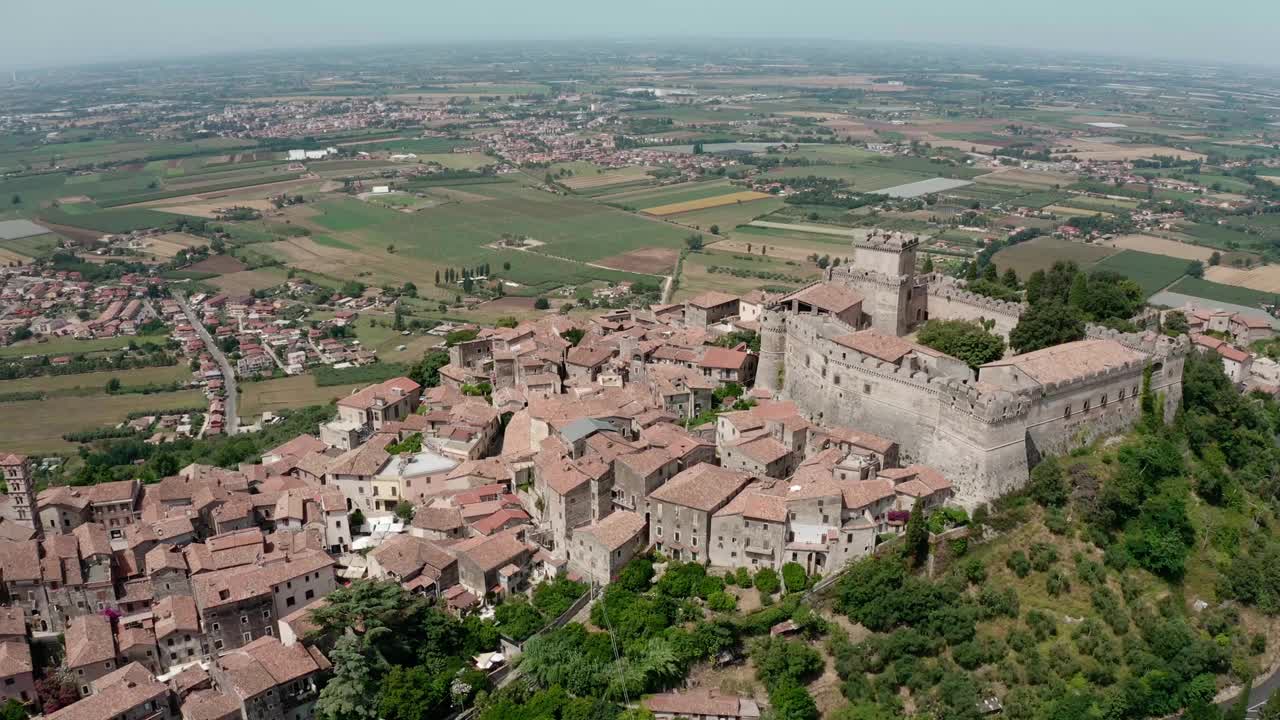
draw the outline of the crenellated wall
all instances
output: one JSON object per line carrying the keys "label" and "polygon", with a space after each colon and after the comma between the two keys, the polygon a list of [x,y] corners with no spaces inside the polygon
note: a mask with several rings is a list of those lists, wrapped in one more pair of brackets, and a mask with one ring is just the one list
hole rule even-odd
{"label": "crenellated wall", "polygon": [[928,317],[932,319],[950,319],[976,321],[989,320],[994,321],[993,331],[1006,339],[1017,324],[1026,308],[1026,303],[1004,301],[977,294],[967,289],[965,282],[936,272],[928,276]]}

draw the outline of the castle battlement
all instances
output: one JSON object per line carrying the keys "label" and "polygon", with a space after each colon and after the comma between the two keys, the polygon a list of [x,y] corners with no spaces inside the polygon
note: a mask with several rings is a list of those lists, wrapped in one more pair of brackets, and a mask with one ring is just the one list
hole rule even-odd
{"label": "castle battlement", "polygon": [[833,280],[837,271],[839,276],[854,283],[863,282],[873,283],[896,289],[913,282],[913,277],[905,275],[891,275],[872,270],[856,268],[842,265],[838,270],[832,272]]}
{"label": "castle battlement", "polygon": [[885,231],[874,229],[862,237],[854,237],[852,243],[855,247],[892,252],[901,252],[912,249],[919,245],[921,239],[915,235],[910,235],[896,231]]}
{"label": "castle battlement", "polygon": [[1190,338],[1185,335],[1171,337],[1150,331],[1135,333],[1126,333],[1104,326],[1091,324],[1086,327],[1086,336],[1093,339],[1106,339],[1115,341],[1130,349],[1158,358],[1180,357],[1186,355],[1190,350]]}
{"label": "castle battlement", "polygon": [[929,278],[928,291],[929,295],[960,302],[1014,318],[1020,318],[1022,314],[1028,307],[1026,303],[1000,300],[969,291],[964,281],[937,273],[933,273]]}

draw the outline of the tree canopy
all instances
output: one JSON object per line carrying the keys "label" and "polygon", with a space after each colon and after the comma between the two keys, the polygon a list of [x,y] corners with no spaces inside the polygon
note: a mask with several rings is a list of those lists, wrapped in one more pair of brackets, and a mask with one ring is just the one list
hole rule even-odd
{"label": "tree canopy", "polygon": [[919,343],[962,360],[974,368],[1000,358],[1004,351],[1004,342],[1000,337],[988,332],[977,322],[958,320],[928,320],[920,330],[917,336]]}

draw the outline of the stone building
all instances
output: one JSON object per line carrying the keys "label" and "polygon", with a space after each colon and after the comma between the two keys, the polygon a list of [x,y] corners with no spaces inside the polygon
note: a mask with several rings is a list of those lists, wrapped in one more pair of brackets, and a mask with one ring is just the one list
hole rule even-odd
{"label": "stone building", "polygon": [[584,577],[602,585],[612,582],[630,560],[645,549],[647,537],[644,518],[634,513],[626,511],[616,511],[594,524],[581,528],[575,533],[571,549],[569,567]]}
{"label": "stone building", "polygon": [[39,532],[41,523],[36,502],[36,494],[29,460],[25,455],[8,454],[0,457],[0,472],[6,484],[14,521]]}
{"label": "stone building", "polygon": [[285,647],[276,637],[262,637],[234,651],[222,655],[210,666],[210,674],[220,689],[238,702],[243,720],[311,720],[319,693],[321,675],[332,666],[317,649],[300,643]]}
{"label": "stone building", "polygon": [[1163,398],[1164,418],[1169,421],[1180,403],[1182,367],[1189,341],[1150,334],[1126,334],[1090,326],[1087,340],[1000,360],[979,369],[977,376],[959,360],[900,338],[930,318],[992,321],[996,332],[1006,334],[1018,322],[1023,306],[973,295],[956,280],[915,273],[916,238],[875,233],[853,243],[854,261],[828,272],[828,281],[849,287],[864,296],[862,325],[850,325],[834,313],[779,303],[764,310],[761,323],[761,353],[756,388],[791,401],[817,426],[851,426],[896,440],[903,461],[923,463],[936,468],[953,483],[957,502],[971,507],[1025,485],[1029,470],[1044,456],[1067,452],[1105,434],[1126,431],[1139,417],[1144,368],[1152,368],[1151,392]]}
{"label": "stone building", "polygon": [[650,494],[648,518],[650,530],[649,542],[665,555],[681,561],[706,562],[708,557],[712,515],[727,504],[750,482],[750,476],[744,473],[703,463],[681,472]]}

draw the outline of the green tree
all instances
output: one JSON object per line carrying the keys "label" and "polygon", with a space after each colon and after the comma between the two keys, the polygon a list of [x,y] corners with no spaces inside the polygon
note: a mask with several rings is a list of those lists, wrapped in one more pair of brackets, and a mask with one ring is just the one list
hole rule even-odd
{"label": "green tree", "polygon": [[1165,334],[1175,336],[1186,334],[1189,330],[1189,326],[1185,314],[1181,311],[1174,310],[1167,313],[1164,318],[1163,327]]}
{"label": "green tree", "polygon": [[923,273],[931,273],[935,271],[935,267],[933,259],[931,255],[926,256],[921,268]]}
{"label": "green tree", "polygon": [[536,299],[534,304],[534,308],[538,310],[546,310],[550,308],[550,304],[548,300],[544,297],[540,297]]}
{"label": "green tree", "polygon": [[929,555],[929,533],[923,513],[923,503],[917,501],[912,508],[904,536],[904,544],[903,551],[906,557],[910,558],[916,566],[922,565]]}
{"label": "green tree", "polygon": [[1202,262],[1198,260],[1193,260],[1188,263],[1186,274],[1191,277],[1196,278],[1202,278],[1204,274],[1204,266]]}
{"label": "green tree", "polygon": [[1253,679],[1249,677],[1242,686],[1240,693],[1230,709],[1224,714],[1225,720],[1246,720],[1250,701],[1250,697],[1252,689]]}
{"label": "green tree", "polygon": [[440,349],[433,349],[427,351],[419,362],[412,367],[408,375],[413,380],[423,387],[434,387],[439,385],[439,369],[450,362],[448,352]]}
{"label": "green tree", "polygon": [[333,666],[333,674],[322,690],[316,702],[317,715],[326,720],[377,720],[379,707],[376,702],[378,683],[374,660],[369,656],[362,640],[355,635],[344,635],[338,639],[328,658]]}
{"label": "green tree", "polygon": [[766,567],[761,569],[756,573],[754,584],[759,591],[762,597],[774,594],[780,589],[780,581],[777,572],[771,568]]}
{"label": "green tree", "polygon": [[11,698],[0,708],[0,720],[27,720],[29,713],[25,705],[18,701],[17,699]]}
{"label": "green tree", "polygon": [[413,519],[414,513],[414,506],[411,502],[405,501],[401,501],[394,507],[394,514],[403,521],[407,522]]}
{"label": "green tree", "polygon": [[114,394],[120,391],[122,385],[120,380],[116,377],[112,377],[106,382],[105,391],[108,394]]}
{"label": "green tree", "polygon": [[799,686],[789,685],[777,689],[769,694],[772,707],[772,716],[774,720],[818,720],[819,714],[815,701],[807,689]]}
{"label": "green tree", "polygon": [[1012,266],[1006,269],[1001,278],[1002,284],[1014,290],[1019,289],[1020,285],[1016,271]]}
{"label": "green tree", "polygon": [[1259,715],[1259,720],[1280,720],[1280,690],[1275,690],[1270,696]]}
{"label": "green tree", "polygon": [[1043,302],[1032,305],[1022,316],[1017,325],[1010,334],[1009,343],[1016,352],[1024,353],[1068,342],[1083,339],[1085,333],[1084,321],[1077,309],[1058,302]]}
{"label": "green tree", "polygon": [[693,252],[700,252],[704,246],[704,239],[702,235],[697,233],[694,233],[685,238],[685,243],[687,248]]}
{"label": "green tree", "polygon": [[418,720],[429,717],[441,717],[449,709],[450,699],[447,673],[443,678],[436,676],[425,666],[404,667],[396,666],[384,677],[377,698],[378,715],[384,720]]}
{"label": "green tree", "polygon": [[1004,342],[1000,337],[988,332],[979,323],[962,320],[935,320],[928,320],[918,333],[918,341],[922,344],[966,362],[971,367],[976,367],[999,359],[1004,353]]}
{"label": "green tree", "polygon": [[1028,494],[1039,504],[1046,507],[1059,507],[1065,504],[1069,496],[1069,492],[1064,471],[1056,457],[1048,457],[1043,460],[1031,471],[1028,487]]}

